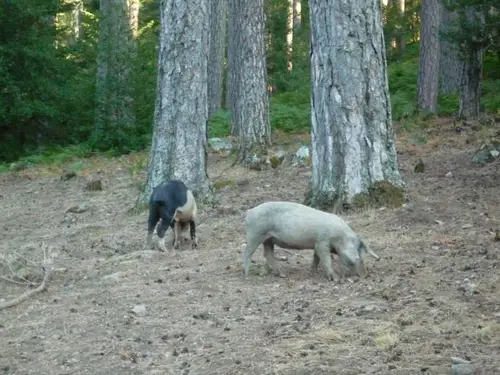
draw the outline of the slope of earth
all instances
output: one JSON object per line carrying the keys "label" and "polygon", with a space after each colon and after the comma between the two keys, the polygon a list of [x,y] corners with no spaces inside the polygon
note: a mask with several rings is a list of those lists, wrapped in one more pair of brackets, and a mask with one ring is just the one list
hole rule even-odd
{"label": "slope of earth", "polygon": [[[281,166],[276,169],[255,171],[236,166],[220,155],[209,155],[209,175],[218,182],[217,203],[200,207],[199,248],[193,251],[187,241],[180,250],[143,250],[147,213],[135,214],[131,212],[145,174],[145,155],[132,155],[112,160],[97,158],[83,160],[79,176],[61,182],[59,168],[40,167],[0,176],[0,255],[22,253],[26,258],[39,259],[45,247],[54,258],[55,271],[46,291],[0,313],[0,374],[318,374],[449,374],[451,356],[471,359],[478,367],[478,374],[500,374],[500,310],[499,267],[500,243],[493,240],[500,218],[498,161],[482,168],[469,163],[477,144],[466,131],[459,134],[451,128],[418,147],[401,135],[398,140],[399,161],[408,189],[409,202],[400,209],[372,209],[344,215],[346,219],[382,258],[378,263],[367,258],[370,274],[364,281],[353,279],[338,285],[325,279],[323,270],[311,275],[312,251],[276,251],[283,261],[288,278],[260,274],[265,260],[260,249],[254,256],[248,281],[242,278],[242,252],[245,241],[243,218],[245,210],[267,200],[302,201],[310,174],[310,167]],[[9,300],[23,293],[27,287],[0,279],[0,299]],[[83,188],[90,177],[100,177],[105,188],[91,193]],[[421,157],[425,164],[425,173],[413,173],[413,167]],[[65,211],[74,206],[81,208],[75,213]]]}

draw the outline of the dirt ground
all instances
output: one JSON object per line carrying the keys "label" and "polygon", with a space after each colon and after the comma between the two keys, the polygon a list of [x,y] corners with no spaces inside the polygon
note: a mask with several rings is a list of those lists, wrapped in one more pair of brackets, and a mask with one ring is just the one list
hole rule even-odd
{"label": "dirt ground", "polygon": [[[209,176],[220,185],[215,205],[201,206],[198,229],[199,249],[193,250],[187,241],[179,251],[144,250],[147,213],[130,213],[145,175],[145,154],[128,155],[117,159],[92,158],[73,162],[71,167],[80,169],[76,178],[60,181],[61,167],[41,167],[0,175],[0,256],[17,252],[38,260],[44,247],[49,250],[55,269],[47,290],[11,308],[0,311],[0,374],[293,374],[450,374],[451,356],[469,359],[477,366],[477,374],[500,374],[500,242],[494,242],[495,230],[500,229],[500,161],[480,168],[469,163],[479,141],[471,129],[458,132],[450,122],[438,132],[428,131],[426,145],[418,145],[400,132],[397,145],[401,170],[408,187],[409,202],[401,209],[370,209],[344,216],[382,258],[378,263],[367,257],[370,276],[361,281],[354,278],[339,285],[326,280],[323,270],[311,275],[312,251],[276,251],[283,261],[288,278],[260,274],[265,265],[261,247],[255,254],[247,281],[242,277],[242,252],[245,241],[243,216],[246,209],[268,200],[302,201],[311,168],[285,165],[275,170],[252,171],[230,166],[224,156],[209,154]],[[0,279],[0,300],[9,300],[23,293],[28,287]],[[83,189],[88,179],[98,177],[105,183],[103,191],[90,192]],[[417,174],[413,170],[420,157],[425,163],[425,173]],[[79,206],[81,213],[65,213],[72,206]],[[293,151],[299,139],[287,142]]]}

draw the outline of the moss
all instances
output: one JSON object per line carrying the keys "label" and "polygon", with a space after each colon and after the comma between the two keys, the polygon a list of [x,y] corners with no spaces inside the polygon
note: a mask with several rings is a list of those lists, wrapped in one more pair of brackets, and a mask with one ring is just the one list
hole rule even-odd
{"label": "moss", "polygon": [[323,192],[315,195],[313,194],[311,182],[309,182],[308,187],[306,191],[303,203],[304,204],[313,208],[327,212],[337,212],[338,210],[339,201],[338,194],[331,194]]}
{"label": "moss", "polygon": [[220,190],[228,186],[230,186],[234,184],[234,181],[232,180],[218,180],[213,183],[213,189],[216,190]]}
{"label": "moss", "polygon": [[370,187],[366,193],[360,193],[353,197],[351,205],[355,208],[374,207],[390,207],[388,208],[400,207],[404,202],[404,189],[394,186],[389,180],[382,180],[376,182]]}
{"label": "moss", "polygon": [[280,164],[281,166],[282,160],[279,160],[281,159],[275,156],[272,156],[270,159],[271,167],[274,169],[276,169]]}
{"label": "moss", "polygon": [[415,165],[414,172],[417,173],[423,173],[425,170],[425,166],[421,158],[418,163]]}

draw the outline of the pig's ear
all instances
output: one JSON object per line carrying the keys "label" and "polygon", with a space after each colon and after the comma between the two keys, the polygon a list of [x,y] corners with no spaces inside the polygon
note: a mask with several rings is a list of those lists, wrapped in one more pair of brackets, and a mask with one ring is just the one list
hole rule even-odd
{"label": "pig's ear", "polygon": [[372,256],[377,260],[380,260],[380,256],[377,255],[370,247],[365,244],[363,240],[362,241],[360,237],[360,247],[368,254]]}

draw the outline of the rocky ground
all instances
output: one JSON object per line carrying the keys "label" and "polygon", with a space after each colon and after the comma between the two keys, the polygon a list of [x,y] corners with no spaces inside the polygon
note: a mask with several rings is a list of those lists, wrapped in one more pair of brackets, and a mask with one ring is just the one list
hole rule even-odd
{"label": "rocky ground", "polygon": [[[16,274],[39,283],[41,258],[50,258],[55,269],[46,290],[15,306],[0,311],[0,374],[353,374],[450,374],[452,356],[472,361],[477,374],[500,374],[500,242],[495,242],[495,232],[500,229],[500,176],[498,159],[482,167],[470,162],[480,143],[474,130],[449,124],[427,130],[425,145],[401,131],[397,143],[400,167],[408,187],[409,201],[400,209],[371,209],[344,215],[346,219],[382,258],[378,263],[367,257],[370,276],[364,281],[353,279],[340,285],[327,281],[322,270],[313,276],[309,271],[313,251],[278,251],[288,275],[285,279],[261,273],[265,261],[261,249],[255,253],[248,281],[242,277],[242,252],[245,241],[243,216],[246,209],[270,199],[302,201],[311,169],[306,165],[293,165],[289,159],[275,169],[233,167],[225,156],[212,152],[209,157],[209,174],[217,189],[217,203],[201,207],[198,229],[199,248],[193,251],[187,243],[178,251],[143,250],[147,213],[131,212],[145,176],[146,155],[136,154],[115,159],[93,158],[74,161],[63,167],[78,172],[61,179],[61,165],[31,168],[0,175],[0,301],[9,301],[31,287],[13,282]],[[276,140],[280,148],[296,151],[307,136]],[[413,172],[420,159],[425,163],[423,173]],[[101,180],[102,186],[86,187],[91,180]]]}

